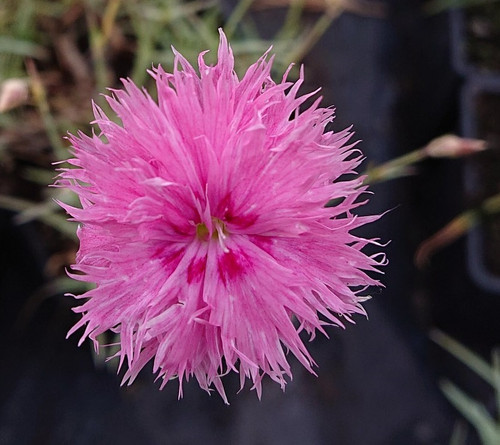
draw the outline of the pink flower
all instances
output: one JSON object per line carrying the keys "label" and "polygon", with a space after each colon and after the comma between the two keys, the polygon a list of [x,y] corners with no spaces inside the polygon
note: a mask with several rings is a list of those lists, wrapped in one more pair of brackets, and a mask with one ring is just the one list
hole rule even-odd
{"label": "pink flower", "polygon": [[[242,387],[249,377],[260,398],[262,377],[266,374],[284,388],[291,371],[286,355],[289,350],[312,373],[314,361],[298,334],[304,330],[313,336],[328,324],[341,325],[355,313],[364,314],[362,290],[378,282],[366,274],[385,260],[363,254],[362,249],[369,241],[352,234],[352,230],[378,217],[360,217],[352,214],[366,188],[354,170],[363,159],[360,152],[347,144],[353,133],[324,131],[334,114],[332,109],[318,108],[320,97],[309,108],[299,111],[299,107],[314,94],[297,95],[304,76],[294,83],[285,80],[275,84],[270,75],[272,60],[266,61],[267,53],[249,68],[240,81],[233,69],[233,54],[221,30],[217,66],[207,66],[201,53],[198,60],[199,75],[177,51],[173,75],[158,67],[150,73],[157,81],[158,103],[129,80],[107,100],[123,124],[115,124],[95,105],[94,112],[102,134],[70,136],[75,158],[69,161],[75,168],[63,170],[58,183],[78,193],[82,209],[61,204],[80,225],[78,232],[80,247],[71,277],[98,285],[79,297],[87,301],[74,310],[83,316],[68,335],[85,326],[80,343],[88,336],[98,349],[97,336],[110,329],[120,335],[119,363],[129,365],[123,380],[131,383],[150,359],[163,387],[172,377],[178,377],[180,398],[183,380],[195,376],[201,387],[209,392],[212,384],[227,403],[221,376],[232,370],[239,373]],[[338,202],[336,206],[324,207],[334,197]]]}

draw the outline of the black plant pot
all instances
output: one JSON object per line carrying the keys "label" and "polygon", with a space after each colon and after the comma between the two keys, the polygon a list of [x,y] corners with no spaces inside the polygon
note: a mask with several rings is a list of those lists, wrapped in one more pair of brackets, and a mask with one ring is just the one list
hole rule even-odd
{"label": "black plant pot", "polygon": [[[500,192],[500,130],[498,123],[500,116],[500,75],[478,76],[469,76],[462,92],[461,110],[461,124],[462,134],[467,137],[483,138],[488,142],[489,150],[467,160],[464,173],[466,198],[472,206],[479,206],[487,198],[493,194]],[[481,225],[470,232],[467,239],[468,255],[468,268],[472,277],[482,289],[495,294],[500,294],[500,214],[495,215],[486,215]]]}
{"label": "black plant pot", "polygon": [[[460,101],[460,133],[465,137],[482,138],[488,141],[489,151],[466,160],[463,179],[466,204],[470,206],[478,206],[488,197],[500,191],[500,139],[497,122],[500,117],[500,2],[495,2],[465,9],[456,9],[451,12],[452,32],[452,60],[455,71],[464,78]],[[479,287],[489,293],[500,294],[500,261],[497,257],[500,250],[499,217],[491,216],[484,220],[482,225],[470,231],[467,237],[467,265],[470,276]]]}
{"label": "black plant pot", "polygon": [[451,28],[453,45],[452,52],[452,62],[456,72],[464,76],[474,75],[480,73],[500,73],[500,2],[492,2],[461,9],[452,9],[451,14]]}

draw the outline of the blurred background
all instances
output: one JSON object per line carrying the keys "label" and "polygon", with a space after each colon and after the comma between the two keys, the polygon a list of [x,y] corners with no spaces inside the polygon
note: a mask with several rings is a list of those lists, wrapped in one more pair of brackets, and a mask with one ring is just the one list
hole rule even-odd
{"label": "blurred background", "polygon": [[[0,444],[304,444],[375,445],[500,444],[500,353],[494,348],[500,344],[500,148],[500,2],[491,0],[189,0],[1,0],[0,9],[0,331],[3,341],[0,368]],[[265,380],[262,401],[248,387],[238,394],[238,376],[228,375],[225,381],[231,405],[200,390],[196,382],[185,384],[184,398],[178,402],[176,381],[160,392],[149,369],[145,369],[131,387],[121,388],[115,365],[94,354],[88,342],[77,348],[78,335],[65,340],[67,331],[79,318],[70,309],[77,303],[64,293],[82,293],[86,288],[64,275],[78,248],[74,226],[52,200],[67,192],[47,187],[56,177],[53,163],[69,157],[66,132],[91,132],[91,99],[106,107],[100,93],[120,86],[120,78],[129,77],[155,94],[146,69],[160,63],[169,72],[173,59],[171,44],[194,63],[200,51],[211,48],[208,60],[214,61],[219,26],[223,26],[234,50],[240,74],[272,44],[276,59],[273,72],[277,81],[291,61],[305,64],[306,92],[322,87],[323,106],[335,105],[337,114],[334,128],[340,130],[353,124],[374,194],[366,213],[391,211],[362,234],[390,243],[385,249],[390,261],[382,280],[385,286],[366,305],[370,320],[359,317],[345,330],[329,328],[330,339],[317,337],[309,346],[318,366],[318,377],[311,376],[293,360],[294,378],[283,394],[277,385]],[[459,156],[485,144],[443,135],[452,134],[486,141],[486,149],[466,157]]]}

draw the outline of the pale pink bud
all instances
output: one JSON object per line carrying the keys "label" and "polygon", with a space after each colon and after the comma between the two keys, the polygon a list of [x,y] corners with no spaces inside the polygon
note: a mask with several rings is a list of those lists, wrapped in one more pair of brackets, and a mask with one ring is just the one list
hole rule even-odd
{"label": "pale pink bud", "polygon": [[431,141],[425,148],[425,150],[428,156],[436,158],[441,157],[448,157],[452,158],[470,155],[478,152],[483,151],[487,148],[486,141],[478,139],[463,138],[449,134],[437,138]]}
{"label": "pale pink bud", "polygon": [[11,78],[13,79],[8,79],[2,82],[0,86],[0,113],[4,112],[19,106],[27,102],[29,92],[29,88],[27,80],[16,78]]}

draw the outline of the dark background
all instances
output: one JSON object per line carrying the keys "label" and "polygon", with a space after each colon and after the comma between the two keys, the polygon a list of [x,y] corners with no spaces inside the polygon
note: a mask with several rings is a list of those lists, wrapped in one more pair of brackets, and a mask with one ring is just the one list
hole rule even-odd
{"label": "dark background", "polygon": [[[484,395],[484,388],[428,340],[427,329],[438,326],[481,352],[487,352],[495,340],[486,308],[481,306],[478,289],[468,277],[465,265],[465,245],[460,241],[438,253],[425,271],[418,271],[412,262],[417,245],[463,209],[461,160],[431,160],[420,166],[418,175],[374,186],[370,212],[390,211],[363,235],[380,237],[383,242],[392,241],[385,249],[390,261],[382,279],[386,289],[377,291],[366,305],[370,320],[359,317],[347,330],[329,329],[330,339],[318,337],[309,347],[318,365],[318,377],[312,376],[293,360],[294,379],[284,393],[274,384],[265,380],[262,401],[248,387],[238,394],[238,376],[228,375],[225,380],[231,405],[226,407],[217,395],[207,396],[194,381],[184,385],[184,398],[178,402],[176,381],[160,392],[149,369],[145,369],[132,387],[120,388],[120,378],[93,363],[88,343],[77,349],[77,335],[65,340],[66,333],[78,318],[71,311],[72,299],[58,295],[43,299],[36,294],[44,283],[43,269],[48,256],[39,224],[13,225],[10,212],[0,212],[0,333],[3,341],[0,371],[0,444],[237,444],[247,445],[290,444],[388,445],[448,444],[457,413],[449,406],[436,385],[439,375],[449,374],[466,387]],[[443,133],[458,130],[458,95],[462,80],[451,68],[449,14],[423,15],[420,1],[387,1],[387,17],[380,19],[346,13],[336,20],[305,61],[307,81],[312,85],[323,85],[324,105],[335,104],[337,111],[336,128],[340,129],[352,124],[368,161],[379,163],[419,147]],[[277,11],[256,14],[263,35],[272,30],[281,16]],[[479,443],[471,432],[467,444]]]}

